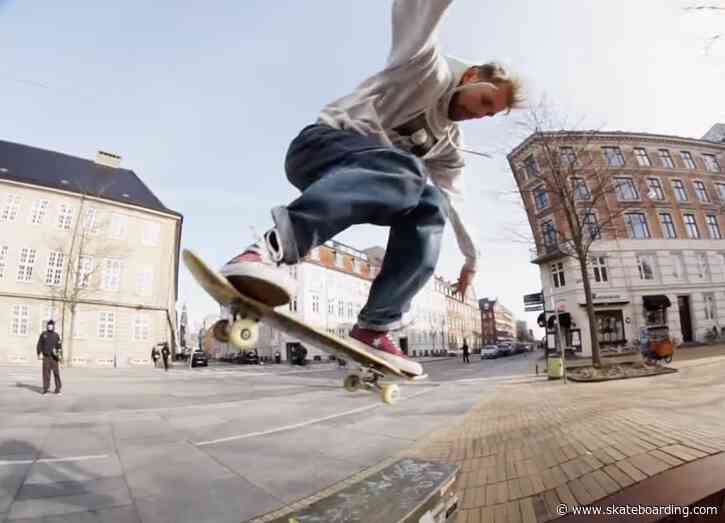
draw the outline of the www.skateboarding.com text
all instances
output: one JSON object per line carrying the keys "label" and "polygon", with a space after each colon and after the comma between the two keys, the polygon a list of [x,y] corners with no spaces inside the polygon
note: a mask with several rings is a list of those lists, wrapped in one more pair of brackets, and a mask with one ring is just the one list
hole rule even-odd
{"label": "www.skateboarding.com text", "polygon": [[559,517],[570,513],[574,515],[608,516],[617,515],[626,515],[639,516],[643,515],[666,516],[681,516],[685,518],[701,515],[706,516],[717,516],[719,512],[719,507],[715,506],[694,506],[694,507],[674,505],[612,505],[600,506],[578,505],[570,506],[562,503],[557,506],[556,511]]}

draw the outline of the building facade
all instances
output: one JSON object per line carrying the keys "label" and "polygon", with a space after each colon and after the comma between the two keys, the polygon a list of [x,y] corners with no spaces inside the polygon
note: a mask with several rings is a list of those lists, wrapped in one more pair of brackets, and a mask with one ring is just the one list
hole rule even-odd
{"label": "building facade", "polygon": [[483,340],[483,344],[494,344],[514,341],[516,334],[516,321],[511,311],[496,299],[484,298],[479,301],[480,320],[482,328]]}
{"label": "building facade", "polygon": [[[533,262],[539,266],[547,310],[558,310],[566,344],[586,354],[592,353],[582,278],[578,260],[563,255],[560,239],[571,234],[561,208],[541,183],[551,168],[551,159],[541,151],[556,145],[562,164],[573,166],[567,179],[582,206],[581,217],[593,239],[587,263],[599,342],[602,347],[638,346],[640,335],[665,332],[677,342],[702,341],[712,329],[720,330],[725,323],[725,245],[722,228],[725,224],[725,173],[723,166],[724,142],[640,133],[606,132],[594,133],[561,132],[533,134],[510,153],[508,159],[521,193],[536,243]],[[615,190],[602,194],[597,204],[588,206],[594,186],[602,187],[601,179],[610,179]],[[554,326],[552,314],[539,320],[550,328]],[[716,125],[707,136],[718,137]]]}
{"label": "building facade", "polygon": [[28,363],[36,359],[36,342],[47,321],[53,319],[63,342],[63,355],[66,365],[123,366],[149,363],[152,345],[162,342],[176,345],[176,315],[177,279],[182,216],[164,206],[133,171],[120,168],[120,157],[99,152],[96,162],[0,140],[0,331],[4,335],[0,347],[0,363]]}
{"label": "building facade", "polygon": [[449,348],[455,350],[460,349],[465,341],[471,350],[480,350],[483,338],[475,288],[471,285],[463,297],[460,292],[455,292],[454,284],[450,282],[443,282],[441,287],[445,293],[448,318],[448,340]]}

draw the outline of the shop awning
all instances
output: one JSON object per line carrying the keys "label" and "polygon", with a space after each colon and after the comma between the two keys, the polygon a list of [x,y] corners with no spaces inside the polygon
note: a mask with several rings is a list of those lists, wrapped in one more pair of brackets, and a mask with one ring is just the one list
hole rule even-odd
{"label": "shop awning", "polygon": [[656,310],[665,307],[670,307],[671,303],[669,299],[666,295],[652,295],[650,296],[643,296],[643,304],[645,309],[650,310]]}
{"label": "shop awning", "polygon": [[[562,328],[571,328],[571,318],[569,313],[563,312],[558,314],[559,318],[560,324]],[[547,324],[548,328],[552,329],[556,327],[556,320],[557,314],[552,314],[548,319]]]}

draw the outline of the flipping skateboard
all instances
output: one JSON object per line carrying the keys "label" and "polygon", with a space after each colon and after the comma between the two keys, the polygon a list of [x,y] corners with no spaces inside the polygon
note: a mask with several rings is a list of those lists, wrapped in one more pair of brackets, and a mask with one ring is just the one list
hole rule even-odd
{"label": "flipping skateboard", "polygon": [[409,374],[371,352],[365,345],[353,339],[342,339],[304,323],[290,314],[274,308],[241,293],[223,276],[211,268],[198,256],[187,248],[183,250],[183,260],[195,279],[208,294],[222,306],[229,309],[232,321],[224,319],[217,321],[211,329],[215,339],[223,343],[230,343],[243,350],[254,347],[258,339],[258,322],[262,321],[271,327],[291,335],[308,344],[347,361],[351,361],[358,365],[358,370],[348,373],[343,380],[343,386],[347,391],[352,392],[362,389],[379,392],[383,401],[388,404],[394,404],[400,396],[399,386],[391,383],[380,383],[379,379],[389,376],[411,381],[426,379],[426,374],[418,376]]}

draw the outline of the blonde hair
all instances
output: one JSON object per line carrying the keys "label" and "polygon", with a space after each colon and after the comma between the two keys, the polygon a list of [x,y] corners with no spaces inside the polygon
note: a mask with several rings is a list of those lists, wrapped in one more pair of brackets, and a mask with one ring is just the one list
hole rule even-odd
{"label": "blonde hair", "polygon": [[490,62],[477,67],[479,80],[492,83],[498,85],[508,85],[510,89],[508,94],[507,103],[508,113],[513,109],[521,108],[526,101],[523,92],[523,85],[519,77],[508,72],[501,64],[494,62]]}

